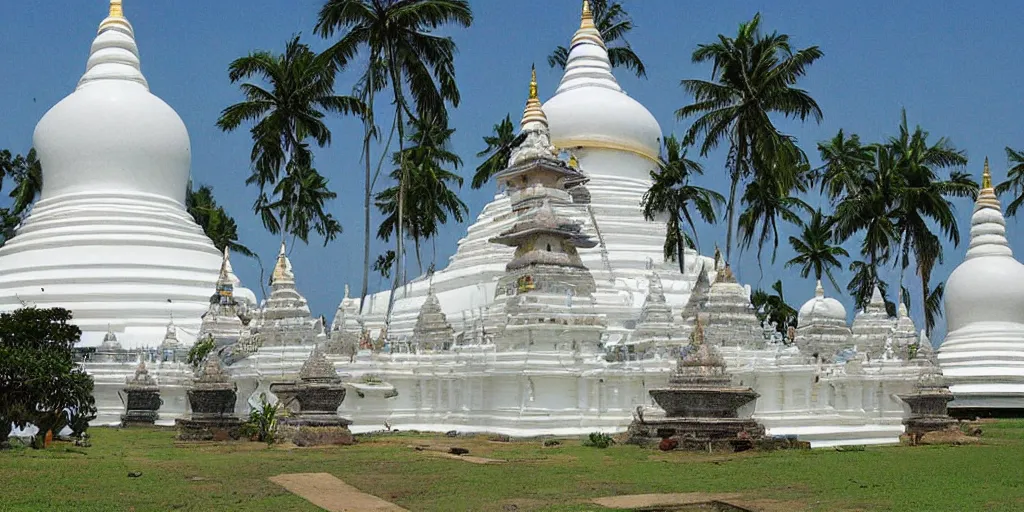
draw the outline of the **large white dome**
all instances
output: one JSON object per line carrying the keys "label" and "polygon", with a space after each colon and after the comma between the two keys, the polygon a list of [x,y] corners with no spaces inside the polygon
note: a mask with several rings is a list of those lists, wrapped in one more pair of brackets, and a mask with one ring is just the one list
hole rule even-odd
{"label": "large white dome", "polygon": [[1024,265],[1014,259],[1006,238],[1005,223],[997,197],[991,188],[983,188],[979,195],[971,221],[971,242],[964,262],[955,269],[947,280],[945,292],[945,313],[949,333],[953,332],[969,324],[979,322],[1008,322],[1024,324]]}
{"label": "large white dome", "polygon": [[623,91],[612,74],[608,54],[599,32],[586,12],[581,27],[573,37],[564,75],[555,95],[542,106],[549,122],[552,144],[561,149],[581,147],[602,148],[632,152],[654,161],[659,159],[662,133],[661,127],[650,111]]}
{"label": "large white dome", "polygon": [[75,91],[48,111],[37,125],[34,136],[34,145],[39,155],[44,174],[41,200],[65,194],[108,188],[159,195],[183,202],[190,169],[190,141],[185,125],[172,108],[149,91],[147,83],[140,70],[140,60],[131,25],[123,18],[105,20],[93,44],[86,72]]}

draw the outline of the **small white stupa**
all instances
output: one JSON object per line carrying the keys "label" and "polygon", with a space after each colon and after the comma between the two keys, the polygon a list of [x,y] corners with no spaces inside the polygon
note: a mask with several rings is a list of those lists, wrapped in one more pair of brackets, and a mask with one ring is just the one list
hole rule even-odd
{"label": "small white stupa", "polygon": [[43,167],[42,195],[13,238],[0,251],[0,310],[13,310],[25,304],[71,309],[85,346],[98,346],[110,326],[126,349],[159,345],[173,313],[184,336],[196,332],[217,279],[222,256],[186,211],[184,203],[190,168],[190,139],[184,123],[171,107],[150,92],[148,83],[141,71],[140,58],[131,23],[124,16],[121,0],[111,0],[109,16],[101,22],[86,68],[76,90],[47,112],[36,127],[33,142]]}
{"label": "small white stupa", "polygon": [[982,183],[971,220],[970,243],[965,259],[952,273],[946,282],[945,311],[948,333],[939,350],[938,357],[943,372],[956,399],[950,405],[950,409],[1024,409],[1024,266],[1014,258],[1006,237],[1006,227],[1000,204],[992,185],[987,158],[984,167]]}

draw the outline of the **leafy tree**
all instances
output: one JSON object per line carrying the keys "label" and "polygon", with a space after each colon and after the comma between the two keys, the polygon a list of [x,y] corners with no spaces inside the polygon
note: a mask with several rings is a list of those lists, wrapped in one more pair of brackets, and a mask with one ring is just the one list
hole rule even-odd
{"label": "leafy tree", "polygon": [[49,431],[58,432],[75,417],[77,430],[84,430],[83,419],[93,419],[96,411],[93,395],[93,379],[74,363],[73,347],[80,340],[81,330],[71,322],[71,312],[62,308],[40,309],[29,307],[0,315],[0,440],[6,441],[10,433],[12,424],[21,429],[32,423],[39,428],[39,439],[32,446],[41,446],[42,437]]}
{"label": "leafy tree", "polygon": [[[443,125],[434,115],[413,121],[411,126],[412,132],[409,137],[410,146],[404,149],[405,156],[395,154],[394,163],[400,166],[405,164],[406,188],[410,198],[406,204],[408,215],[404,217],[405,233],[414,242],[417,260],[421,275],[423,271],[420,243],[436,236],[440,225],[447,223],[450,214],[457,222],[463,222],[468,207],[450,187],[450,183],[462,187],[463,178],[445,167],[459,168],[463,160],[450,150],[450,139],[455,130]],[[396,231],[399,189],[397,185],[378,193],[376,204],[385,217],[378,230],[378,238],[387,242]],[[397,179],[402,173],[402,168],[396,168],[390,175]]]}
{"label": "leafy tree", "polygon": [[803,158],[803,154],[793,145],[789,145],[782,152],[776,155],[776,164],[767,172],[755,175],[746,188],[741,198],[741,202],[744,208],[737,222],[741,248],[748,249],[752,244],[757,233],[757,259],[760,267],[763,250],[770,240],[772,244],[771,263],[775,262],[779,243],[778,224],[779,219],[795,224],[800,224],[802,215],[810,214],[812,209],[806,202],[794,195],[798,193],[806,193],[809,185],[809,166]]}
{"label": "leafy tree", "polygon": [[762,289],[755,289],[751,296],[751,302],[757,313],[758,318],[763,325],[775,323],[777,332],[785,335],[789,327],[797,327],[798,311],[785,301],[781,279],[771,286],[772,294]]}
{"label": "leafy tree", "polygon": [[675,137],[671,135],[665,139],[665,156],[659,164],[659,170],[651,172],[652,185],[642,198],[643,215],[648,220],[653,220],[660,215],[668,215],[664,255],[667,260],[678,261],[680,272],[685,273],[685,245],[696,246],[697,234],[692,215],[691,209],[695,209],[705,222],[712,223],[717,222],[717,210],[724,202],[724,197],[715,191],[690,184],[690,176],[703,174],[703,169],[699,163],[687,158],[687,152]]}
{"label": "leafy tree", "polygon": [[189,350],[186,361],[194,369],[198,369],[199,367],[206,358],[216,347],[216,342],[212,336],[208,336],[196,341]]}
{"label": "leafy tree", "polygon": [[1024,151],[1015,150],[1007,146],[1005,150],[1008,162],[1011,166],[1007,174],[1007,180],[998,184],[995,188],[995,192],[1000,196],[1008,192],[1012,191],[1014,197],[1007,206],[1006,213],[1009,216],[1015,216],[1022,204],[1024,204]]}
{"label": "leafy tree", "polygon": [[505,168],[509,161],[516,136],[514,127],[509,114],[504,119],[493,127],[493,134],[482,137],[487,147],[475,155],[479,158],[488,157],[477,167],[471,183],[472,189],[480,189],[496,174]]}
{"label": "leafy tree", "polygon": [[[365,117],[364,160],[366,167],[365,206],[364,275],[360,302],[365,302],[370,262],[370,204],[373,180],[371,176],[369,143],[378,135],[373,108],[376,93],[391,89],[394,111],[392,131],[398,133],[399,155],[404,158],[405,127],[407,121],[430,114],[447,126],[447,104],[458,107],[460,96],[455,77],[454,58],[457,48],[452,38],[435,35],[433,31],[452,24],[468,28],[474,18],[467,0],[328,0],[321,9],[314,31],[324,39],[341,32],[341,38],[326,52],[332,55],[339,69],[343,69],[361,52],[368,52],[365,71],[357,82],[356,94],[368,108]],[[389,325],[397,287],[402,276],[404,232],[405,221],[397,223],[396,250],[396,266],[385,321],[385,328]],[[399,164],[397,218],[405,219],[406,175],[407,165]],[[390,150],[390,139],[382,154],[387,155]],[[382,156],[377,173],[384,162]]]}
{"label": "leafy tree", "polygon": [[223,207],[218,205],[213,196],[213,192],[211,187],[203,185],[196,189],[190,180],[186,195],[186,209],[203,231],[213,242],[216,248],[222,253],[226,247],[232,252],[255,258],[255,254],[248,248],[239,242],[236,222]]}
{"label": "leafy tree", "polygon": [[[807,68],[824,55],[816,45],[796,51],[791,47],[788,35],[775,33],[767,34],[761,33],[761,17],[758,13],[752,20],[741,24],[735,37],[720,35],[717,42],[699,45],[692,55],[693,63],[713,63],[711,80],[682,80],[682,88],[694,97],[693,103],[676,111],[678,119],[698,116],[687,132],[683,142],[688,145],[701,139],[701,156],[705,156],[723,142],[729,143],[727,170],[731,184],[727,205],[727,228],[726,261],[730,261],[735,220],[737,191],[740,183],[760,177],[762,186],[770,178],[773,187],[800,182],[795,176],[776,176],[780,173],[796,173],[806,159],[790,138],[778,132],[771,119],[773,113],[804,121],[809,117],[820,122],[822,115],[820,107],[806,91],[796,87],[796,83],[806,74]],[[759,224],[753,221],[747,227]]]}
{"label": "leafy tree", "polygon": [[326,203],[336,198],[337,194],[328,189],[328,180],[312,167],[312,162],[303,158],[288,162],[289,170],[286,176],[276,183],[272,200],[263,194],[258,201],[257,211],[261,214],[265,225],[269,225],[272,232],[279,230],[289,233],[308,244],[308,234],[314,231],[326,240],[332,240],[342,232],[342,225],[326,210]]}
{"label": "leafy tree", "polygon": [[[321,217],[314,203],[311,211],[295,212],[299,208],[310,206],[295,201],[304,192],[293,187],[304,184],[303,180],[293,180],[292,187],[285,187],[292,195],[282,196],[283,187],[273,188],[274,198],[266,190],[294,172],[308,172],[312,165],[312,157],[307,140],[311,139],[321,148],[331,143],[331,133],[323,121],[327,113],[360,114],[365,110],[364,104],[354,97],[334,95],[336,65],[331,56],[315,53],[295,35],[287,44],[283,55],[260,50],[233,61],[229,67],[229,78],[233,84],[255,77],[260,78],[270,87],[243,81],[240,86],[246,100],[227,107],[216,124],[224,131],[233,131],[245,123],[254,123],[250,131],[253,141],[251,156],[253,171],[245,183],[258,186],[259,194],[253,210],[260,215],[268,232],[281,234],[282,240],[290,234],[307,242],[311,228],[309,223],[286,222],[298,218],[321,218],[322,231],[318,231],[326,244],[340,234],[340,224]],[[267,207],[271,204],[281,205],[273,210]]]}
{"label": "leafy tree", "polygon": [[[624,67],[630,70],[639,78],[646,78],[646,70],[644,64],[631,47],[625,37],[634,27],[632,19],[619,2],[610,2],[606,0],[589,0],[589,7],[592,13],[594,23],[607,47],[609,60],[613,68]],[[569,49],[559,45],[548,58],[549,65],[553,68],[558,67],[562,69],[566,67],[569,53]]]}
{"label": "leafy tree", "polygon": [[807,278],[812,272],[819,282],[825,274],[835,288],[840,289],[831,270],[835,268],[843,268],[838,257],[849,257],[848,252],[839,245],[833,235],[833,218],[824,215],[820,208],[813,213],[809,222],[799,222],[802,229],[799,237],[790,236],[789,241],[797,255],[786,263],[786,267],[801,266],[801,277]]}
{"label": "leafy tree", "polygon": [[12,155],[9,150],[0,150],[0,186],[5,178],[14,181],[14,187],[8,195],[13,200],[10,208],[0,208],[0,246],[13,237],[17,228],[27,215],[42,189],[42,169],[35,150],[31,149],[25,156],[20,155]]}

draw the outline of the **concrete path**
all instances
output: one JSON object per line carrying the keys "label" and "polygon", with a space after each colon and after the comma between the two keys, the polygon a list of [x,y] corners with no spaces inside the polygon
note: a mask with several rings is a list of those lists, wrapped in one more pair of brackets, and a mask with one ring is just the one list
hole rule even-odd
{"label": "concrete path", "polygon": [[270,477],[269,480],[283,487],[289,491],[330,512],[408,512],[407,510],[375,496],[363,492],[328,473],[307,473],[303,474],[284,474]]}

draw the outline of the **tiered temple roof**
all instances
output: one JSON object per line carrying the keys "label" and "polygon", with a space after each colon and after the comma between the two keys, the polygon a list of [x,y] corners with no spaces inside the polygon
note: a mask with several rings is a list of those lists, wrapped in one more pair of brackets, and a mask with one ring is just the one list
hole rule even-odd
{"label": "tiered temple roof", "polygon": [[317,321],[312,318],[309,306],[305,298],[298,292],[292,267],[286,253],[286,245],[282,242],[271,280],[271,293],[258,314],[258,330],[263,346],[282,346],[314,343],[320,334]]}
{"label": "tiered temple roof", "polygon": [[708,343],[717,346],[757,347],[764,344],[763,329],[750,300],[749,292],[737,282],[730,267],[726,265],[718,274],[708,293],[707,303],[702,314],[706,316],[705,336]]}
{"label": "tiered temple roof", "polygon": [[453,342],[454,332],[441,308],[438,298],[431,289],[420,311],[414,331],[413,342],[419,350],[430,351],[448,350]]}

